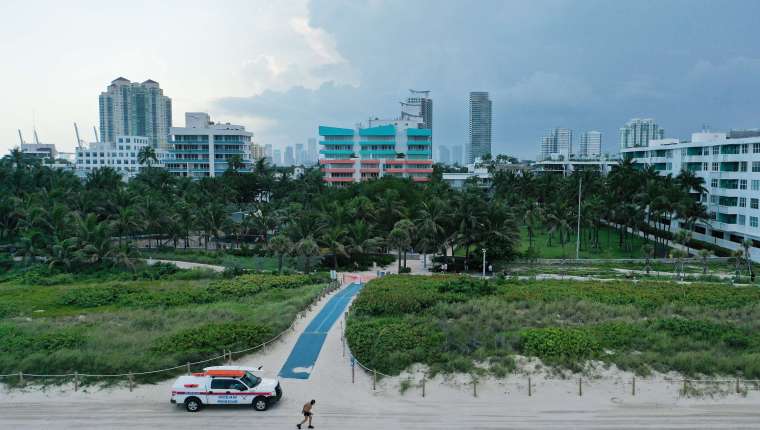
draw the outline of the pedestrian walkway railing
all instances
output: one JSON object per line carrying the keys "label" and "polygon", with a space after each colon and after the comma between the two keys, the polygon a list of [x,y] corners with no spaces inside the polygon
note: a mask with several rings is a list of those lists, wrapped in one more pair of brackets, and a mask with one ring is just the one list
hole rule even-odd
{"label": "pedestrian walkway railing", "polygon": [[337,280],[329,284],[301,311],[295,317],[290,326],[265,342],[236,351],[223,349],[222,354],[199,361],[189,362],[166,368],[146,371],[110,374],[84,373],[75,372],[51,374],[18,372],[7,374],[0,374],[0,382],[15,382],[22,385],[31,379],[48,379],[59,378],[73,381],[76,392],[83,378],[112,379],[126,379],[129,385],[130,391],[134,388],[136,377],[167,373],[176,373],[183,368],[187,374],[191,373],[193,368],[199,365],[211,363],[231,363],[237,357],[265,347],[279,340],[286,334],[293,331],[298,321],[305,317],[306,312],[311,311],[314,305],[330,294],[341,288]]}

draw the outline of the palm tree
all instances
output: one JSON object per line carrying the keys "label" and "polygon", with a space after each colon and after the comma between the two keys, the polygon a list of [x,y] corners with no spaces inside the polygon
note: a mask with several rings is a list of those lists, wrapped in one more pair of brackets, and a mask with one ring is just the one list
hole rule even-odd
{"label": "palm tree", "polygon": [[407,252],[410,246],[414,243],[414,239],[416,232],[416,228],[414,224],[408,219],[404,219],[397,221],[394,225],[394,229],[399,229],[403,230],[406,234],[408,238],[408,242],[405,246],[403,252],[404,263],[404,268],[408,267],[407,266]]}
{"label": "palm tree", "polygon": [[290,254],[293,250],[293,244],[287,236],[283,234],[278,234],[271,239],[268,244],[268,248],[278,257],[278,273],[282,273],[283,262],[284,256]]}
{"label": "palm tree", "polygon": [[711,255],[711,252],[707,249],[699,249],[698,253],[701,259],[703,267],[703,275],[707,275],[708,271],[708,259]]}
{"label": "palm tree", "polygon": [[152,163],[157,163],[158,161],[157,155],[155,149],[150,146],[145,146],[140,149],[137,156],[138,163],[142,165],[146,165],[148,168],[152,168]]}
{"label": "palm tree", "polygon": [[754,275],[752,269],[751,259],[751,255],[752,241],[749,239],[744,239],[742,242],[742,246],[748,270],[749,275],[751,280],[754,281]]}
{"label": "palm tree", "polygon": [[237,173],[246,166],[242,159],[240,155],[235,154],[227,158],[228,171],[232,173]]}
{"label": "palm tree", "polygon": [[326,247],[327,247],[332,255],[333,263],[333,269],[338,270],[338,254],[348,257],[345,245],[345,237],[346,231],[341,225],[333,225],[333,226],[324,230],[320,236],[320,242]]}
{"label": "palm tree", "polygon": [[[529,241],[529,248],[533,248],[533,240],[536,230],[540,224],[542,220],[543,216],[541,208],[537,203],[532,203],[534,204],[530,204],[524,213],[523,217],[523,221],[528,231]],[[548,238],[551,242],[551,233]],[[548,244],[551,246],[551,243]]]}
{"label": "palm tree", "polygon": [[297,254],[304,258],[304,273],[310,273],[311,261],[311,256],[317,256],[321,253],[319,247],[313,237],[310,236],[299,241],[295,246]]}
{"label": "palm tree", "polygon": [[392,249],[396,249],[398,253],[397,260],[398,258],[398,273],[401,273],[402,255],[401,257],[402,250],[409,246],[410,239],[406,230],[398,228],[394,228],[389,234],[387,241],[388,247]]}
{"label": "palm tree", "polygon": [[647,243],[641,247],[645,257],[645,268],[647,275],[650,273],[651,267],[650,263],[650,259],[653,255],[655,250],[654,246],[649,243]]}

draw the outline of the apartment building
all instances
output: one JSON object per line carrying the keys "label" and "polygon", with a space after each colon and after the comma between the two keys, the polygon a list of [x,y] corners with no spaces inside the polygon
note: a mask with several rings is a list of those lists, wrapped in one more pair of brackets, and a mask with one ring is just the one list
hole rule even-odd
{"label": "apartment building", "polygon": [[[746,238],[753,242],[752,257],[755,261],[760,260],[760,130],[742,130],[725,133],[700,132],[692,134],[691,141],[683,142],[676,139],[651,139],[645,147],[621,148],[621,156],[643,165],[653,166],[662,175],[676,175],[682,170],[689,170],[704,179],[708,193],[699,196],[707,208],[710,218],[708,222],[699,223],[695,228],[695,239],[711,242],[729,249],[738,249]],[[674,227],[678,227],[680,221],[676,220]]]}
{"label": "apartment building", "polygon": [[432,130],[425,128],[418,128],[422,125],[416,120],[385,120],[375,119],[369,121],[369,127],[343,128],[324,126],[319,126],[319,135],[322,136],[319,162],[325,175],[324,180],[329,183],[337,183],[356,182],[390,176],[409,178],[416,182],[426,182],[430,180],[433,171],[432,148]]}

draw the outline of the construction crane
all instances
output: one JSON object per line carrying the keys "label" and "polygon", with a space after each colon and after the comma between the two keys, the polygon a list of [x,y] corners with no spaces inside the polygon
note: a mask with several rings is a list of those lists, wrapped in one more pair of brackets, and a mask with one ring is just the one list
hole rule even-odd
{"label": "construction crane", "polygon": [[35,144],[39,144],[40,143],[38,137],[37,131],[36,130],[36,126],[33,131],[34,138],[34,142]]}
{"label": "construction crane", "polygon": [[81,149],[83,148],[82,141],[80,138],[80,136],[77,124],[74,121],[74,127],[77,145],[77,147]]}
{"label": "construction crane", "polygon": [[25,143],[23,138],[22,133],[20,129],[18,129],[18,134],[20,142],[20,145],[24,145]]}
{"label": "construction crane", "polygon": [[93,126],[94,138],[95,136],[95,142],[100,142],[99,137],[98,139],[98,134],[97,130],[95,126]]}

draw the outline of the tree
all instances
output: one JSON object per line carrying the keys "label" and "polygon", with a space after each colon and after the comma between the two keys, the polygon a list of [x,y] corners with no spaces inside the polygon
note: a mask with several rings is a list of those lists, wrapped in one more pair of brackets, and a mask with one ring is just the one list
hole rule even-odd
{"label": "tree", "polygon": [[277,256],[278,260],[278,273],[282,274],[283,261],[284,257],[290,254],[293,250],[293,244],[288,237],[283,234],[280,234],[275,236],[269,241],[268,246],[269,250],[273,252]]}
{"label": "tree", "polygon": [[322,231],[320,238],[320,240],[323,245],[328,248],[332,255],[333,265],[333,269],[338,270],[338,254],[348,257],[345,245],[345,237],[346,231],[341,225],[334,225]]}
{"label": "tree", "polygon": [[645,258],[645,265],[646,275],[650,274],[651,267],[650,260],[654,254],[655,250],[654,246],[648,243],[642,246],[642,248]]}
{"label": "tree", "polygon": [[314,239],[310,236],[303,239],[298,242],[295,247],[298,255],[304,258],[304,273],[310,273],[311,261],[311,256],[317,256],[321,253],[319,247]]}
{"label": "tree", "polygon": [[151,169],[153,163],[158,163],[158,160],[156,152],[154,148],[150,146],[143,146],[139,151],[137,157],[139,164],[144,165]]}
{"label": "tree", "polygon": [[751,255],[752,241],[749,239],[744,239],[742,242],[742,246],[746,263],[748,269],[748,273],[752,282],[754,282],[754,275],[752,269]]}
{"label": "tree", "polygon": [[398,254],[397,258],[398,262],[398,273],[401,273],[402,255],[402,250],[409,246],[410,240],[408,233],[404,229],[398,228],[393,228],[389,234],[387,241],[388,246],[392,249],[396,249]]}
{"label": "tree", "polygon": [[701,259],[703,267],[703,275],[707,275],[708,271],[708,259],[711,255],[711,252],[707,249],[700,249],[698,252],[699,256]]}

